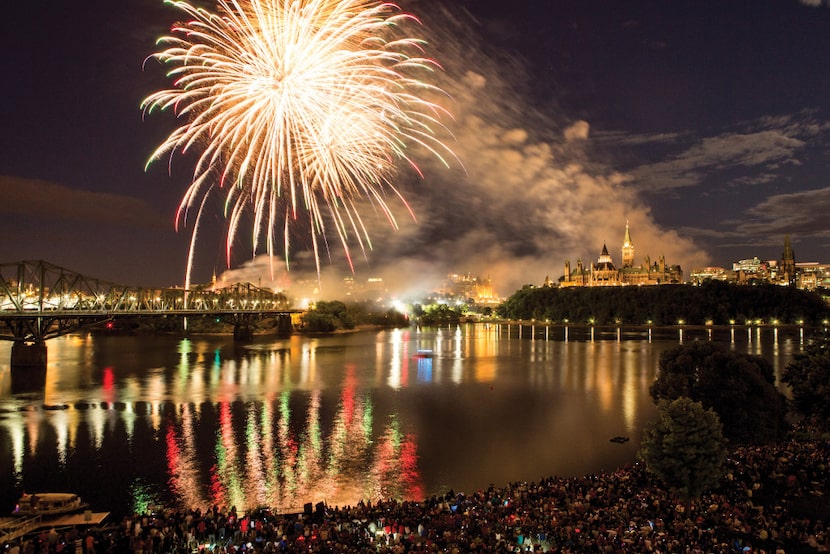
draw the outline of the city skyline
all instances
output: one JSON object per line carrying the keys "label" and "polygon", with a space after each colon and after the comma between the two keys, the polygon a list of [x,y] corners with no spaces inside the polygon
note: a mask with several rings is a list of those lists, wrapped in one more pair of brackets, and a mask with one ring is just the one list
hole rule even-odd
{"label": "city skyline", "polygon": [[[629,220],[637,252],[679,263],[686,274],[697,266],[726,266],[741,258],[779,259],[785,234],[791,237],[797,261],[829,260],[827,214],[830,203],[830,117],[830,5],[819,0],[707,5],[681,1],[656,8],[638,0],[612,12],[599,2],[525,0],[507,11],[496,2],[467,0],[447,6],[433,0],[414,0],[401,6],[421,18],[429,52],[445,69],[437,78],[451,98],[453,148],[464,166],[447,169],[425,165],[423,178],[402,170],[399,184],[417,219],[399,213],[400,230],[374,226],[373,249],[354,260],[357,278],[378,275],[398,286],[418,286],[457,271],[491,275],[503,296],[560,268],[562,260],[594,255],[604,244],[617,245]],[[172,116],[142,119],[138,102],[166,82],[159,67],[143,62],[178,15],[156,0],[139,0],[117,7],[99,0],[77,5],[14,4],[4,20],[4,74],[13,76],[3,93],[4,144],[0,151],[1,262],[40,258],[88,275],[127,284],[161,286],[183,283],[190,231],[174,231],[174,214],[192,171],[186,160],[174,160],[170,176],[165,163],[143,170],[150,153],[176,123]],[[313,271],[307,243],[293,252],[291,272],[283,273],[279,260],[250,263],[251,249],[239,244],[232,261],[240,278],[287,284]],[[203,283],[224,270],[221,209],[209,213],[212,228],[197,245],[194,280]],[[335,282],[351,272],[334,243],[322,271]]]}

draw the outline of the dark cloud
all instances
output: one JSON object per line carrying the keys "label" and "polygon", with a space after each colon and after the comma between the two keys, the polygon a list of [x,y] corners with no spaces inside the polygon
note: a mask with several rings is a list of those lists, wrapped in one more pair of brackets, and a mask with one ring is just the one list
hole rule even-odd
{"label": "dark cloud", "polygon": [[[807,143],[798,137],[788,135],[785,129],[740,133],[726,133],[717,136],[701,138],[686,148],[665,160],[635,168],[631,173],[640,186],[652,193],[666,190],[698,186],[707,178],[716,172],[738,168],[763,171],[774,170],[790,165],[796,165],[800,163],[798,155]],[[630,140],[629,143],[636,144],[636,140]]]}
{"label": "dark cloud", "polygon": [[82,222],[86,224],[97,224],[108,227],[113,225],[141,230],[152,229],[171,229],[172,220],[161,215],[154,207],[139,199],[112,193],[103,193],[80,190],[63,185],[44,181],[8,176],[0,176],[0,194],[3,198],[3,202],[0,206],[0,213],[16,216],[36,222],[59,220],[67,224]]}
{"label": "dark cloud", "polygon": [[737,223],[736,230],[740,233],[751,235],[780,235],[796,231],[800,239],[815,238],[830,239],[830,225],[828,225],[828,214],[830,214],[830,187],[812,190],[771,196],[746,211],[746,220]]}

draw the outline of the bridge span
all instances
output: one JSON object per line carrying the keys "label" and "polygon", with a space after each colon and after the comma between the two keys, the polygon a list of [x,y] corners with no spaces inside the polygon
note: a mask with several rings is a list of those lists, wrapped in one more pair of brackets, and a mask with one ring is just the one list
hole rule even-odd
{"label": "bridge span", "polygon": [[88,329],[103,328],[115,321],[126,318],[179,318],[186,329],[187,318],[214,317],[234,326],[234,338],[249,341],[257,322],[265,318],[276,318],[278,330],[290,333],[294,320],[303,311],[290,308],[287,296],[246,283],[239,283],[221,289],[199,288],[148,288],[122,285],[86,276],[42,260],[0,263],[0,339],[13,341],[11,367],[46,367],[46,343],[48,339]]}

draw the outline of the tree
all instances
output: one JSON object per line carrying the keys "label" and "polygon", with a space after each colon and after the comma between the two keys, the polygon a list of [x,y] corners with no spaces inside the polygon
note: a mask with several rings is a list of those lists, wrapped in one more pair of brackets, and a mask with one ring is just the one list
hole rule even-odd
{"label": "tree", "polygon": [[661,356],[658,375],[650,390],[654,402],[687,397],[702,403],[705,408],[715,410],[722,424],[724,437],[738,444],[759,444],[773,442],[780,439],[786,433],[786,397],[776,388],[774,371],[770,363],[764,358],[730,351],[713,343],[697,342],[686,345],[682,345],[666,352]]}
{"label": "tree", "polygon": [[793,360],[785,369],[782,379],[790,388],[792,392],[791,405],[794,411],[820,427],[825,429],[830,427],[830,334],[825,333],[812,341],[803,352],[796,355]]}
{"label": "tree", "polygon": [[303,317],[303,326],[306,331],[316,333],[329,333],[338,329],[333,318],[330,314],[322,313],[315,310],[309,310]]}
{"label": "tree", "polygon": [[353,329],[355,325],[348,312],[346,305],[340,301],[321,301],[316,304],[314,309],[310,310],[304,315],[303,322],[306,330],[314,332],[330,332],[341,329]]}
{"label": "tree", "polygon": [[715,411],[704,409],[703,404],[684,397],[671,401],[664,400],[659,403],[657,419],[645,429],[638,456],[646,463],[647,471],[657,477],[673,492],[688,502],[698,497],[707,489],[716,483],[723,474],[723,466],[726,455],[721,423]]}
{"label": "tree", "polygon": [[419,322],[423,325],[434,326],[459,323],[464,314],[460,311],[455,310],[444,304],[438,304],[425,309],[423,314],[418,317]]}

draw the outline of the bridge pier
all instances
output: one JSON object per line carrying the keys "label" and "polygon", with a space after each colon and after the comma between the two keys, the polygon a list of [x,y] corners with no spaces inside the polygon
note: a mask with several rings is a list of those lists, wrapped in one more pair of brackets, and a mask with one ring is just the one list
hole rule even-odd
{"label": "bridge pier", "polygon": [[234,341],[241,342],[248,342],[253,340],[253,331],[250,325],[246,322],[238,322],[234,324]]}
{"label": "bridge pier", "polygon": [[12,346],[11,353],[11,366],[10,370],[12,391],[15,394],[41,391],[45,388],[47,367],[47,348],[44,342],[28,343],[21,341],[15,341]]}
{"label": "bridge pier", "polygon": [[277,329],[277,333],[281,336],[290,336],[293,331],[293,326],[291,316],[285,314],[276,316]]}
{"label": "bridge pier", "polygon": [[45,342],[26,343],[22,341],[14,341],[11,351],[11,367],[14,368],[18,367],[23,368],[41,368],[45,369],[47,365],[47,348]]}

